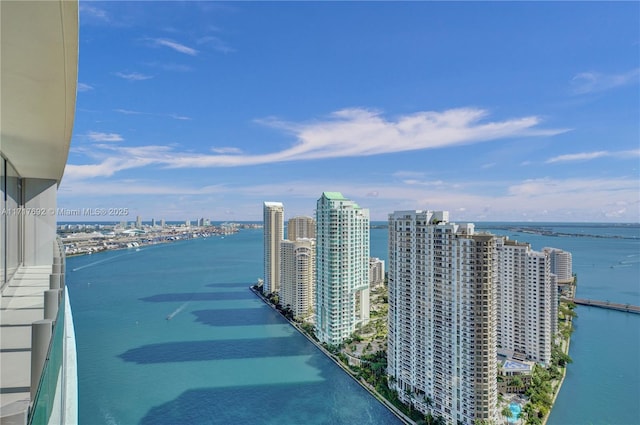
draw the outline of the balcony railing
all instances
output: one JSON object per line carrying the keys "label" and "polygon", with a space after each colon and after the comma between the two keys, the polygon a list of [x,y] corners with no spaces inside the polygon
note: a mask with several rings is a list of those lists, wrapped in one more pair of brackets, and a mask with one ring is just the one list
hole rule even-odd
{"label": "balcony railing", "polygon": [[65,262],[64,250],[59,238],[54,247],[54,259],[50,281],[50,290],[45,292],[45,319],[33,323],[32,328],[32,401],[29,413],[28,425],[47,424],[77,423],[77,372],[75,338],[72,315],[67,291],[64,284]]}

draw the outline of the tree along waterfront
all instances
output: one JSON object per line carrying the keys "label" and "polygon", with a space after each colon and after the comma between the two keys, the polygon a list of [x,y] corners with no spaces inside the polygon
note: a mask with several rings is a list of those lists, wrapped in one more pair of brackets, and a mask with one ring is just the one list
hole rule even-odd
{"label": "tree along waterfront", "polygon": [[[575,312],[576,304],[570,301],[562,300],[558,310],[558,333],[552,346],[551,360],[547,368],[536,364],[533,369],[531,379],[524,392],[528,400],[517,417],[529,425],[542,425],[546,422],[566,372],[566,366],[573,361],[568,354],[570,338],[573,331],[573,319],[578,316]],[[387,376],[387,357],[386,350],[382,349],[367,355],[364,349],[358,359],[357,365],[350,362],[349,358],[354,356],[345,353],[354,351],[352,344],[364,341],[360,330],[356,332],[342,344],[338,345],[321,344],[328,353],[344,365],[344,369],[373,390],[418,425],[445,425],[444,417],[434,417],[429,413],[425,414],[415,409],[413,403],[406,405],[399,400],[397,392],[389,387],[389,380],[394,378]],[[269,302],[288,320],[318,343],[312,323],[294,320],[291,308],[281,306],[277,295],[271,294],[265,297],[257,285],[252,288]],[[521,378],[515,376],[510,385],[520,388],[525,386]],[[503,406],[501,413],[505,418],[507,423],[512,414],[508,406]],[[572,296],[575,292],[576,279],[574,275],[574,281],[567,290]],[[419,400],[429,406],[433,402],[426,396]],[[498,425],[480,420],[474,425]],[[388,303],[388,298],[382,296],[378,301],[382,300],[383,304]],[[372,338],[379,338],[380,334],[374,331]],[[499,398],[499,404],[505,401],[502,393]],[[419,395],[410,394],[412,402]],[[386,313],[387,309],[383,307],[381,311]],[[385,343],[382,347],[387,348]]]}

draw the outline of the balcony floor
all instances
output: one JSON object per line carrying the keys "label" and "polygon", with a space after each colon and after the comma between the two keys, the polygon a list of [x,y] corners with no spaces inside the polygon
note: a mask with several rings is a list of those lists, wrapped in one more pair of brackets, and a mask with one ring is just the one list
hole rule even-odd
{"label": "balcony floor", "polygon": [[11,281],[3,290],[0,299],[0,408],[3,417],[26,410],[30,401],[31,337],[31,323],[38,320],[42,320],[44,316],[44,291],[49,290],[49,276],[51,272],[51,266],[32,266],[19,268]]}

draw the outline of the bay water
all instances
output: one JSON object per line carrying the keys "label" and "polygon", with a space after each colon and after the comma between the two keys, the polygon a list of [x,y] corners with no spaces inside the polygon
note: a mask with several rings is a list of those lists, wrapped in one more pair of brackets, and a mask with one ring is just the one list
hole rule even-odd
{"label": "bay water", "polygon": [[173,243],[67,259],[68,283],[77,338],[79,388],[79,423],[84,424],[355,424],[395,424],[400,422],[388,410],[248,289],[262,274],[262,230],[243,230],[239,234]]}
{"label": "bay water", "polygon": [[[396,424],[399,420],[247,289],[262,275],[262,231],[253,229],[224,237],[212,237],[67,259],[67,278],[76,329],[78,359],[80,424]],[[574,363],[569,366],[565,381],[548,424],[640,424],[640,315],[579,306],[570,351]],[[578,275],[577,297],[640,305],[640,225],[520,224],[545,229],[546,234],[532,234],[511,223],[477,224],[477,228],[531,243],[535,250],[550,245],[573,253],[574,270]],[[371,255],[387,260],[387,229],[371,229]]]}

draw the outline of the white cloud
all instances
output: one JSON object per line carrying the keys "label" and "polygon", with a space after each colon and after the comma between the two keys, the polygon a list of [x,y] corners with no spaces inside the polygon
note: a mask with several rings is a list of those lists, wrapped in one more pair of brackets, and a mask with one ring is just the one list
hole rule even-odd
{"label": "white cloud", "polygon": [[595,92],[603,91],[630,84],[637,83],[640,78],[640,67],[621,74],[603,74],[595,72],[586,72],[580,73],[573,77],[571,82],[572,88],[574,94],[585,94]]}
{"label": "white cloud", "polygon": [[211,151],[215,153],[222,154],[241,154],[242,152],[243,151],[238,148],[232,147],[213,147],[215,148],[211,148]]}
{"label": "white cloud", "polygon": [[88,91],[93,90],[93,87],[91,85],[84,83],[78,83],[77,86],[77,91],[80,92],[84,92]]}
{"label": "white cloud", "polygon": [[153,78],[153,76],[147,75],[141,73],[135,72],[130,73],[116,72],[115,75],[121,78],[131,81],[141,81]]}
{"label": "white cloud", "polygon": [[114,112],[123,113],[121,114],[130,115],[141,115],[146,113],[138,111],[123,109],[114,109]]}
{"label": "white cloud", "polygon": [[[92,18],[106,22],[110,21],[109,17],[106,11],[102,9],[93,6],[89,6],[86,2],[81,2],[79,6],[79,11],[82,17],[88,17]],[[83,22],[83,18],[79,21]]]}
{"label": "white cloud", "polygon": [[585,193],[601,191],[620,190],[628,189],[631,190],[640,188],[640,181],[629,179],[568,179],[564,180],[548,178],[541,178],[537,179],[529,179],[517,184],[509,186],[508,191],[511,196],[542,197],[546,197],[550,195],[557,196],[563,196],[568,194]]}
{"label": "white cloud", "polygon": [[640,148],[639,150],[617,151],[618,152],[602,151],[586,152],[571,154],[560,155],[547,160],[546,163],[570,162],[575,161],[585,161],[605,157],[613,157],[622,159],[631,158],[635,158],[640,156]]}
{"label": "white cloud", "polygon": [[176,114],[169,114],[168,116],[174,119],[179,120],[191,120],[193,119],[189,117]]}
{"label": "white cloud", "polygon": [[380,113],[362,109],[347,109],[335,112],[327,120],[308,123],[289,123],[272,119],[257,121],[266,125],[280,129],[295,136],[297,141],[293,146],[282,151],[259,155],[232,156],[224,155],[175,155],[168,166],[177,168],[241,166],[290,161],[375,155],[388,153],[441,148],[451,146],[457,146],[513,137],[542,136],[550,136],[569,131],[565,129],[537,129],[540,119],[534,116],[496,122],[480,122],[489,114],[485,110],[466,108],[449,110],[442,112],[420,112],[412,115],[402,116],[393,121],[386,120]]}
{"label": "white cloud", "polygon": [[[264,123],[295,135],[297,141],[294,145],[284,150],[259,155],[239,154],[225,146],[225,151],[206,154],[172,151],[167,154],[168,147],[147,146],[139,148],[111,147],[103,148],[103,152],[94,152],[101,160],[122,158],[133,165],[132,159],[144,148],[143,157],[139,164],[149,165],[153,164],[173,168],[196,168],[245,166],[280,162],[374,155],[397,152],[443,148],[514,137],[550,136],[568,131],[564,129],[537,129],[540,120],[536,117],[527,117],[495,122],[481,122],[487,115],[487,111],[467,108],[450,110],[442,112],[420,112],[412,115],[402,116],[392,121],[384,119],[380,113],[362,109],[348,109],[335,112],[329,120],[298,124],[269,120]],[[96,164],[96,176],[102,175],[100,164]]]}
{"label": "white cloud", "polygon": [[402,179],[407,178],[415,178],[417,179],[422,178],[425,176],[425,172],[406,171],[400,170],[402,171],[397,171],[393,173],[393,177]]}
{"label": "white cloud", "polygon": [[127,115],[143,115],[163,117],[169,117],[173,119],[180,120],[191,120],[192,118],[176,114],[169,114],[155,113],[130,110],[120,108],[118,109],[114,109],[114,112],[116,112]]}
{"label": "white cloud", "polygon": [[429,181],[423,181],[415,179],[407,179],[402,181],[404,182],[402,183],[409,185],[431,186],[441,186],[445,183],[441,180]]}
{"label": "white cloud", "polygon": [[163,46],[168,47],[180,53],[186,54],[192,56],[196,56],[199,52],[195,49],[174,41],[169,39],[156,38],[151,40],[158,46]]}
{"label": "white cloud", "polygon": [[223,53],[228,53],[235,52],[235,50],[229,46],[223,41],[220,38],[212,36],[207,36],[199,39],[197,44],[204,44],[212,46],[214,50],[219,51]]}
{"label": "white cloud", "polygon": [[[452,211],[452,221],[486,221],[521,220],[560,221],[569,219],[575,221],[637,221],[640,214],[640,182],[635,178],[587,179],[560,179],[544,178],[510,182],[498,181],[448,181],[440,186],[432,187],[385,182],[353,183],[324,178],[320,180],[302,180],[262,184],[248,183],[244,185],[235,182],[215,185],[197,186],[186,184],[154,184],[150,182],[125,180],[87,181],[68,179],[65,173],[59,195],[65,199],[75,198],[85,201],[86,197],[99,193],[102,198],[110,196],[124,203],[123,195],[134,196],[137,201],[141,196],[171,196],[167,200],[186,195],[223,195],[226,202],[233,202],[236,211],[243,211],[236,219],[257,220],[261,217],[260,203],[265,199],[275,199],[283,201],[290,214],[312,214],[317,199],[324,190],[339,191],[371,211],[372,220],[385,220],[390,212],[397,210],[411,210],[420,209]],[[210,210],[216,208],[220,198],[213,197]],[[197,197],[203,202],[207,198]],[[189,210],[188,203],[183,208]]]}
{"label": "white cloud", "polygon": [[119,142],[124,140],[120,134],[114,133],[92,132],[88,132],[87,136],[91,141],[98,142]]}

